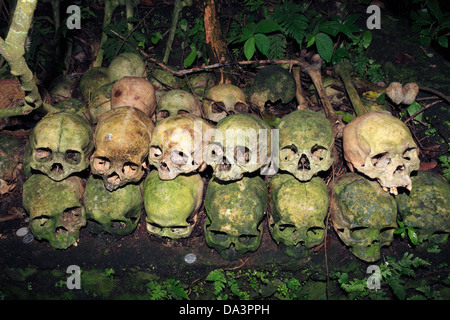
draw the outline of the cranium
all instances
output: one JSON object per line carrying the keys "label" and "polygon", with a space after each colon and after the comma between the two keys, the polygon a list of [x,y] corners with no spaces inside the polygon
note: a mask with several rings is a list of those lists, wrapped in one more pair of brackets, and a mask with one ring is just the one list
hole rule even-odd
{"label": "cranium", "polygon": [[245,93],[237,86],[230,84],[223,84],[212,87],[208,90],[206,96],[203,100],[203,111],[206,118],[217,123],[219,121],[228,115],[242,113],[248,113],[248,107],[246,100]]}
{"label": "cranium", "polygon": [[100,87],[95,89],[91,94],[89,102],[89,114],[91,123],[96,124],[101,116],[102,115],[110,110],[111,110],[111,89],[115,83],[108,83]]}
{"label": "cranium", "polygon": [[139,222],[143,205],[141,192],[139,184],[135,184],[131,183],[111,192],[106,189],[102,179],[96,177],[91,175],[87,181],[83,199],[84,206],[86,210],[87,227],[91,232],[96,233],[105,232],[115,236],[123,236],[131,234],[136,228]]}
{"label": "cranium", "polygon": [[82,199],[83,189],[81,178],[72,176],[62,181],[58,182],[52,180],[45,175],[39,174],[34,174],[23,184],[23,206],[29,215],[30,219],[30,230],[38,240],[47,239],[52,247],[58,249],[64,249],[77,244],[80,228],[86,224],[85,214],[85,210],[81,202]]}
{"label": "cranium", "polygon": [[399,212],[405,225],[413,227],[418,235],[418,243],[432,245],[436,244],[440,245],[445,244],[450,233],[450,185],[440,177],[433,173],[425,171],[418,171],[416,175],[411,176],[412,183],[414,184],[414,188],[409,192],[399,193],[396,198]]}
{"label": "cranium", "polygon": [[65,111],[48,115],[38,122],[31,132],[29,142],[26,148],[24,159],[24,166],[25,172],[39,171],[47,175],[52,179],[56,181],[60,181],[75,173],[81,172],[89,167],[89,158],[94,150],[93,135],[93,130],[89,123],[81,117],[70,112]]}
{"label": "cranium", "polygon": [[246,173],[254,172],[267,164],[271,153],[271,127],[261,119],[251,114],[229,115],[218,122],[215,133],[207,150],[207,162],[213,169],[214,176],[221,180],[227,181],[240,179]]}
{"label": "cranium", "polygon": [[146,75],[145,68],[145,64],[140,55],[136,53],[128,52],[123,52],[115,57],[111,62],[108,68],[108,76],[110,81],[114,82],[127,76],[137,77],[141,77]]}
{"label": "cranium", "polygon": [[413,189],[410,177],[411,172],[419,169],[418,149],[407,126],[400,120],[388,113],[384,112],[371,112],[357,117],[347,124],[344,130],[343,137],[343,148],[344,156],[351,170],[355,170],[373,179],[377,179],[386,192],[389,188],[391,193],[397,194],[397,187],[405,187],[409,190]]}
{"label": "cranium", "polygon": [[88,102],[92,96],[93,91],[104,85],[109,83],[108,69],[104,67],[93,67],[86,71],[83,75],[80,80],[79,87],[83,96],[85,101]]}
{"label": "cranium", "polygon": [[324,221],[328,212],[328,191],[326,185],[320,177],[313,177],[309,182],[301,182],[291,175],[278,173],[270,180],[270,202],[271,212],[269,215],[269,229],[273,238],[277,243],[281,243],[284,252],[290,256],[298,258],[304,257],[308,254],[310,249],[322,243],[325,236],[325,226]]}
{"label": "cranium", "polygon": [[156,107],[156,121],[158,122],[165,118],[173,115],[184,114],[189,113],[199,117],[203,116],[200,102],[190,93],[186,91],[182,90],[171,90],[166,93],[160,98]]}
{"label": "cranium", "polygon": [[211,126],[202,118],[189,114],[183,114],[165,118],[157,124],[154,131],[150,145],[149,158],[149,163],[157,168],[159,176],[162,180],[170,180],[183,173],[185,174],[193,171],[205,169],[206,164],[203,158],[203,151],[208,144],[213,131]]}
{"label": "cranium", "polygon": [[205,236],[207,245],[217,250],[224,259],[232,260],[241,258],[244,253],[256,251],[261,243],[263,229],[262,223],[267,207],[267,200],[268,194],[265,182],[258,176],[250,178],[245,176],[240,181],[225,182],[215,179],[210,180],[208,186],[205,199],[205,205],[207,216],[205,223]]}
{"label": "cranium", "polygon": [[107,190],[112,191],[128,183],[140,181],[144,174],[144,166],[154,126],[150,118],[141,111],[132,107],[121,107],[111,110],[103,115],[100,119],[95,132],[95,151],[91,158],[91,169],[93,174],[101,176],[103,179]]}
{"label": "cranium", "polygon": [[380,251],[381,247],[390,245],[393,239],[393,233],[397,226],[396,220],[397,216],[397,206],[394,198],[389,194],[384,192],[378,183],[355,173],[347,173],[340,178],[336,183],[334,187],[334,195],[332,199],[331,219],[335,230],[339,237],[350,249],[353,254],[360,259],[367,262],[372,262],[377,261],[380,257]]}
{"label": "cranium", "polygon": [[199,174],[181,175],[172,180],[161,180],[158,175],[158,171],[154,170],[147,177],[144,186],[144,198],[145,210],[147,214],[146,220],[147,230],[150,234],[160,237],[165,237],[173,239],[185,238],[190,236],[198,219],[198,212],[202,204],[204,183]]}
{"label": "cranium", "polygon": [[317,112],[310,110],[297,110],[283,117],[276,127],[279,131],[279,168],[288,172],[295,176],[299,181],[308,181],[314,176],[323,171],[327,171],[331,166],[334,160],[333,154],[334,142],[334,135],[333,128],[329,120]]}

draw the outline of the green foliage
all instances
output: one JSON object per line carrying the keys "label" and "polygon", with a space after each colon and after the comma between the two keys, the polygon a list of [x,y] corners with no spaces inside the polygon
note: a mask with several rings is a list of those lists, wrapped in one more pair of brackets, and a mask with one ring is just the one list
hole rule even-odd
{"label": "green foliage", "polygon": [[[450,181],[450,156],[444,155],[443,155],[438,158],[438,159],[440,162],[441,166],[443,169],[443,174],[444,178],[448,181]],[[450,144],[449,142],[449,147],[448,152],[450,152]]]}
{"label": "green foliage", "polygon": [[403,222],[398,220],[397,221],[397,222],[399,226],[394,232],[394,234],[400,234],[400,235],[404,240],[406,233],[408,236],[408,238],[414,246],[418,244],[418,237],[417,233],[414,228],[415,227],[409,226],[405,226]]}
{"label": "green foliage", "polygon": [[166,279],[166,280],[162,282],[154,281],[147,283],[147,291],[149,295],[150,300],[170,300],[174,299],[179,300],[185,299],[189,300],[189,298],[186,291],[181,284],[179,280],[170,279]]}
{"label": "green foliage", "polygon": [[412,2],[420,4],[420,9],[416,10],[411,10],[410,15],[413,22],[412,25],[412,30],[418,34],[418,39],[423,45],[428,46],[435,41],[441,46],[448,49],[448,44],[450,32],[450,12],[442,12],[438,0],[415,0]]}
{"label": "green foliage", "polygon": [[176,31],[176,35],[183,40],[180,47],[184,50],[190,50],[190,52],[184,60],[184,66],[185,68],[192,65],[197,59],[203,58],[205,63],[207,63],[207,58],[205,46],[205,32],[204,25],[202,17],[196,17],[192,25],[189,24],[188,19],[184,18],[180,20]]}
{"label": "green foliage", "polygon": [[44,67],[46,66],[46,55],[51,54],[50,49],[48,46],[49,41],[49,37],[53,40],[54,32],[54,28],[50,27],[47,27],[42,23],[38,21],[35,22],[30,31],[25,42],[25,53],[24,57],[28,66],[32,70],[36,70],[37,65]]}

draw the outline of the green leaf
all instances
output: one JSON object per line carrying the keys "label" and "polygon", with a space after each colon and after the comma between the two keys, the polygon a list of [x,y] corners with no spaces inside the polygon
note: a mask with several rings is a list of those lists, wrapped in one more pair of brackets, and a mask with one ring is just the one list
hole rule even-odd
{"label": "green leaf", "polygon": [[254,31],[256,33],[269,33],[281,30],[281,27],[275,22],[271,20],[263,20],[256,24]]}
{"label": "green leaf", "polygon": [[256,37],[252,36],[244,43],[244,54],[247,60],[251,60],[254,54],[256,49],[255,44],[255,38]]}
{"label": "green leaf", "polygon": [[307,44],[306,46],[307,48],[313,45],[314,44],[316,39],[314,35],[310,34],[309,33],[306,37]]}
{"label": "green leaf", "polygon": [[428,3],[428,7],[432,13],[436,18],[438,21],[439,22],[440,22],[443,16],[443,14],[439,6],[439,4],[438,0],[428,0],[427,5]]}
{"label": "green leaf", "polygon": [[409,226],[407,227],[408,235],[408,236],[410,240],[413,245],[417,245],[418,243],[418,237],[417,233],[413,227]]}
{"label": "green leaf", "polygon": [[192,65],[194,62],[197,56],[197,51],[195,47],[193,45],[191,53],[185,58],[184,62],[184,66],[185,68]]}
{"label": "green leaf", "polygon": [[336,36],[339,32],[345,33],[344,34],[348,32],[349,30],[346,25],[339,23],[341,22],[333,21],[327,21],[320,25],[320,31],[328,34],[332,36]]}
{"label": "green leaf", "polygon": [[[409,107],[408,105],[407,111],[409,115],[410,116],[411,116],[415,113],[422,109],[421,105],[415,101]],[[422,114],[423,113],[419,114],[414,118],[420,121],[422,120]]]}
{"label": "green leaf", "polygon": [[334,47],[333,42],[330,37],[326,34],[322,33],[318,33],[315,38],[316,38],[315,42],[319,55],[325,60],[323,61],[329,62],[331,59],[333,52]]}
{"label": "green leaf", "polygon": [[362,46],[366,49],[368,48],[372,40],[372,33],[370,31],[366,31],[363,35],[361,40]]}
{"label": "green leaf", "polygon": [[448,48],[448,38],[443,36],[438,38],[438,42],[442,47],[447,48]]}
{"label": "green leaf", "polygon": [[261,53],[268,57],[269,53],[270,45],[270,40],[266,35],[259,33],[254,36],[256,46]]}

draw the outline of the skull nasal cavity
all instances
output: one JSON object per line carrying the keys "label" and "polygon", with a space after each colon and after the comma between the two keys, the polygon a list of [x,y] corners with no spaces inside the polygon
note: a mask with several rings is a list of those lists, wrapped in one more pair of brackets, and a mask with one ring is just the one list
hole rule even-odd
{"label": "skull nasal cavity", "polygon": [[310,163],[308,157],[305,155],[303,153],[298,163],[298,169],[301,170],[310,170]]}
{"label": "skull nasal cavity", "polygon": [[229,161],[228,161],[226,157],[223,157],[221,162],[218,167],[220,169],[218,170],[225,171],[230,171],[231,169],[231,165]]}
{"label": "skull nasal cavity", "polygon": [[395,171],[394,170],[394,175],[397,174],[402,174],[404,172],[405,168],[403,165],[399,165],[399,167],[398,165]]}
{"label": "skull nasal cavity", "polygon": [[51,168],[50,171],[54,174],[60,174],[64,173],[64,170],[62,164],[58,163],[54,163]]}

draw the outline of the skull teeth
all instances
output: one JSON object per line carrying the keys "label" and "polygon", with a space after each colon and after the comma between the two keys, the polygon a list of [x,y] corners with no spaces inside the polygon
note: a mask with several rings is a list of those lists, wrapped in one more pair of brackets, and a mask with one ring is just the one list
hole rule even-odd
{"label": "skull teeth", "polygon": [[398,195],[398,192],[396,187],[392,187],[391,189],[390,187],[390,192],[391,194]]}
{"label": "skull teeth", "polygon": [[406,189],[409,191],[413,190],[412,189],[412,185],[410,182],[410,184],[406,186]]}

